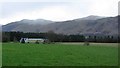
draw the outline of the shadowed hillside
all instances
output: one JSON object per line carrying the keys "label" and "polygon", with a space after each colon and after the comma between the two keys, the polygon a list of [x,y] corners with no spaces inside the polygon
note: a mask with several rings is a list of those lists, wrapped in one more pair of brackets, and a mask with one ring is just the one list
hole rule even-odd
{"label": "shadowed hillside", "polygon": [[47,32],[51,30],[57,33],[68,34],[118,34],[118,19],[117,15],[116,17],[105,17],[93,16],[90,16],[82,18],[71,20],[59,22],[54,22],[46,20],[39,19],[37,20],[23,20],[15,22],[13,22],[3,26],[2,29],[3,27],[3,31],[15,31],[30,32]]}

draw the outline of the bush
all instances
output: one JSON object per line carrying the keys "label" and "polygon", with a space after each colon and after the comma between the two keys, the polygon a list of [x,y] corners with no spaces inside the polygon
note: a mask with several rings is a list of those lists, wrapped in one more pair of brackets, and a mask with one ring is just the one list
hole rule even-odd
{"label": "bush", "polygon": [[38,40],[34,43],[39,44],[39,41]]}
{"label": "bush", "polygon": [[49,44],[52,43],[47,39],[45,39],[43,43],[43,44],[47,44],[45,43]]}
{"label": "bush", "polygon": [[85,42],[84,45],[89,46],[90,45],[89,42]]}

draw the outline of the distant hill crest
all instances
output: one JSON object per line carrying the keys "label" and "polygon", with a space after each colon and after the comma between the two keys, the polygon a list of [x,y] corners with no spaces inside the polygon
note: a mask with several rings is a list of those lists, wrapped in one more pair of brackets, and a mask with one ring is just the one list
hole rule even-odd
{"label": "distant hill crest", "polygon": [[24,19],[20,21],[13,22],[2,26],[3,31],[15,31],[30,32],[49,32],[47,31],[51,30],[57,33],[66,34],[96,34],[96,32],[100,34],[118,34],[118,27],[117,29],[118,23],[118,16],[114,17],[103,17],[91,15],[92,16],[89,16],[82,18],[72,20],[57,22],[52,21],[48,20],[41,19],[33,20]]}

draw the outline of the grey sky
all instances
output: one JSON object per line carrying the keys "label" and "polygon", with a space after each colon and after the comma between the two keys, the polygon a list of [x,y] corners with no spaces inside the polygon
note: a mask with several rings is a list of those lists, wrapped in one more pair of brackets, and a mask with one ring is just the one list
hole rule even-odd
{"label": "grey sky", "polygon": [[59,1],[51,0],[53,1],[47,0],[38,0],[40,1],[36,0],[30,0],[33,2],[27,1],[22,0],[18,1],[10,0],[12,1],[3,0],[5,1],[1,2],[2,6],[1,4],[0,24],[6,24],[11,22],[20,20],[25,19],[45,19],[55,21],[62,21],[74,19],[83,17],[91,15],[106,16],[116,16],[118,13],[118,0],[109,0],[109,3],[108,0],[79,0],[80,1],[76,0],[77,1],[73,0],[63,0]]}

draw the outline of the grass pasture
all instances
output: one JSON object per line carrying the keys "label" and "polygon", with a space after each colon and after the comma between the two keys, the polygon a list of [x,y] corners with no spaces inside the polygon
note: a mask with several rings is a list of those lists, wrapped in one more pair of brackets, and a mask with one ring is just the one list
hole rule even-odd
{"label": "grass pasture", "polygon": [[[102,44],[93,43],[89,46],[83,46],[83,44],[78,44],[80,43],[75,44],[65,43],[47,44],[30,44],[12,43],[3,43],[2,50],[3,50],[2,61],[3,66],[117,66],[118,62],[118,47],[116,46],[117,44],[112,44],[112,46],[108,46],[111,45],[110,43]],[[115,45],[115,47],[113,46]]]}

